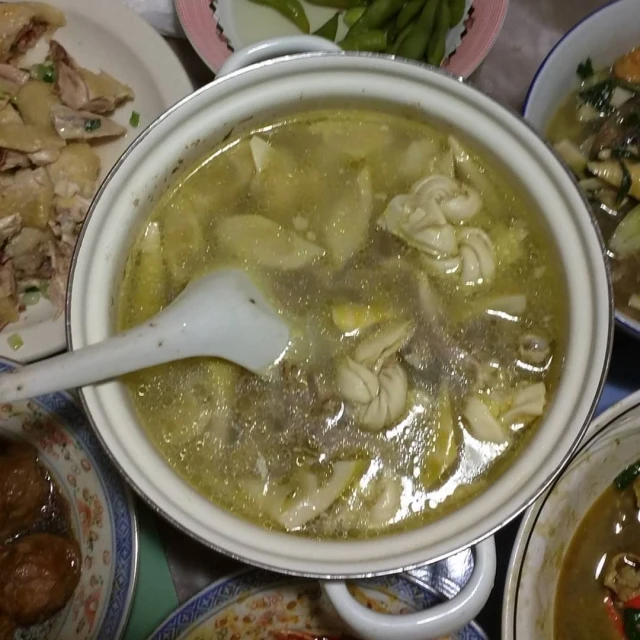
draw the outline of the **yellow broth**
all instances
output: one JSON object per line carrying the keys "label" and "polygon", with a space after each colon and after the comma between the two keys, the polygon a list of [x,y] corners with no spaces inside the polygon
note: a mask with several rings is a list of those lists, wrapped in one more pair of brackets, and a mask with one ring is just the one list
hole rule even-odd
{"label": "yellow broth", "polygon": [[[564,281],[557,254],[534,210],[487,162],[471,153],[461,165],[454,163],[447,132],[424,123],[380,113],[355,111],[310,112],[228,140],[179,175],[155,207],[128,258],[119,303],[119,329],[125,329],[145,320],[172,301],[193,277],[224,267],[242,267],[251,276],[292,329],[293,341],[282,362],[268,380],[259,378],[227,362],[202,358],[158,367],[128,376],[125,381],[147,435],[172,467],[209,500],[261,525],[319,538],[367,537],[416,527],[440,516],[475,496],[509,464],[534,431],[540,415],[504,422],[526,385],[544,384],[547,404],[551,401],[563,360],[566,315]],[[492,242],[496,275],[471,286],[461,283],[462,274],[432,273],[424,253],[377,225],[393,196],[406,193],[420,177],[449,172],[463,191],[472,181],[483,202],[472,224]],[[379,428],[372,427],[367,413],[341,395],[341,369],[363,342],[397,326],[410,327],[411,335],[381,368],[408,387],[401,415]],[[280,225],[275,247],[289,233],[326,251],[322,256],[295,268],[268,268],[256,263],[257,252],[274,259],[261,236],[243,247],[241,216],[263,216]],[[504,441],[480,439],[462,415],[470,396],[483,402],[492,419],[504,429]],[[543,336],[549,356],[533,365],[522,360],[522,340],[531,334]],[[258,137],[269,145],[269,163],[259,171],[249,143]],[[302,518],[306,497],[313,495],[314,518]],[[526,299],[525,311],[501,307]],[[433,295],[428,305],[418,292],[427,290]],[[228,220],[239,221],[229,237]],[[363,225],[362,209],[371,209]],[[372,191],[366,199],[363,181]]]}

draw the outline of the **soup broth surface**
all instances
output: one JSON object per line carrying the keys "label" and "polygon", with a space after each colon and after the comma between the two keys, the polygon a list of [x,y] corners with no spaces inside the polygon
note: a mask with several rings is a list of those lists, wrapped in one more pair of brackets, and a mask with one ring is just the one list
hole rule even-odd
{"label": "soup broth surface", "polygon": [[369,111],[310,112],[232,137],[179,175],[152,211],[128,258],[118,307],[121,331],[145,320],[170,303],[192,279],[218,268],[244,268],[291,329],[292,341],[284,356],[263,379],[222,360],[202,358],[156,367],[126,377],[125,381],[148,436],[175,471],[213,502],[264,526],[319,538],[366,537],[417,526],[442,515],[476,495],[505,468],[531,436],[554,391],[564,355],[565,307],[564,279],[554,247],[528,202],[490,165],[445,131],[407,118]]}
{"label": "soup broth surface", "polygon": [[[627,604],[631,603],[633,609],[640,609],[640,603],[633,604],[633,599],[640,594],[640,527],[637,495],[631,486],[622,491],[611,485],[597,500],[582,521],[565,554],[555,597],[554,612],[554,639],[559,640],[580,640],[584,638],[597,638],[603,640],[616,640],[629,637],[622,632]],[[640,492],[640,486],[636,480],[636,490]]]}

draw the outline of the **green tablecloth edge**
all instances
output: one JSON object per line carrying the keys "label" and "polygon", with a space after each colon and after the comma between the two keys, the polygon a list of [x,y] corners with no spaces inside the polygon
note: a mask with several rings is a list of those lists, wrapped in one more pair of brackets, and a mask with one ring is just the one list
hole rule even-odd
{"label": "green tablecloth edge", "polygon": [[178,600],[166,557],[157,529],[154,513],[143,503],[136,498],[135,505],[138,518],[139,538],[138,577],[130,617],[122,640],[145,640],[155,630],[166,617],[178,607]]}

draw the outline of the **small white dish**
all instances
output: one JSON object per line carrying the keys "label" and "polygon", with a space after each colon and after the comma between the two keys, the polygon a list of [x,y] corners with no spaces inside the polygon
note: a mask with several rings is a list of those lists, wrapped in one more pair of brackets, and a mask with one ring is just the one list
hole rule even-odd
{"label": "small white dish", "polygon": [[526,513],[517,536],[508,571],[502,617],[502,640],[553,640],[554,600],[564,552],[589,509],[622,470],[640,458],[640,392],[636,392],[610,409],[593,422],[589,430],[589,437],[573,461],[548,492],[532,505]]}
{"label": "small white dish", "polygon": [[[67,25],[55,33],[55,37],[82,66],[94,70],[102,69],[133,88],[136,99],[116,111],[114,119],[128,129],[127,135],[115,141],[95,147],[102,163],[101,180],[105,177],[128,146],[148,125],[175,103],[193,91],[193,86],[181,64],[167,43],[141,18],[121,2],[94,0],[52,0],[51,4],[66,13]],[[42,296],[37,304],[26,308],[17,322],[9,325],[0,332],[0,356],[26,363],[51,355],[66,348],[64,313],[55,318],[54,307]],[[48,50],[48,43],[43,38],[25,61],[43,60]],[[133,110],[140,114],[140,127],[132,128],[128,123]],[[23,344],[17,350],[12,347],[8,339],[17,333]]]}

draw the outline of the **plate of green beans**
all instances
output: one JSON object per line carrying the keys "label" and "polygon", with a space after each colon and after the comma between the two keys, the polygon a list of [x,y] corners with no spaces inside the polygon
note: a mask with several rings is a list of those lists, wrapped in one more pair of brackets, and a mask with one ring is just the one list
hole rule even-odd
{"label": "plate of green beans", "polygon": [[346,51],[364,51],[397,56],[435,66],[440,66],[459,76],[466,77],[472,73],[487,55],[502,26],[508,5],[507,0],[175,0],[177,10],[185,31],[195,49],[215,73],[231,52],[266,39],[303,33],[317,35],[337,43]]}

